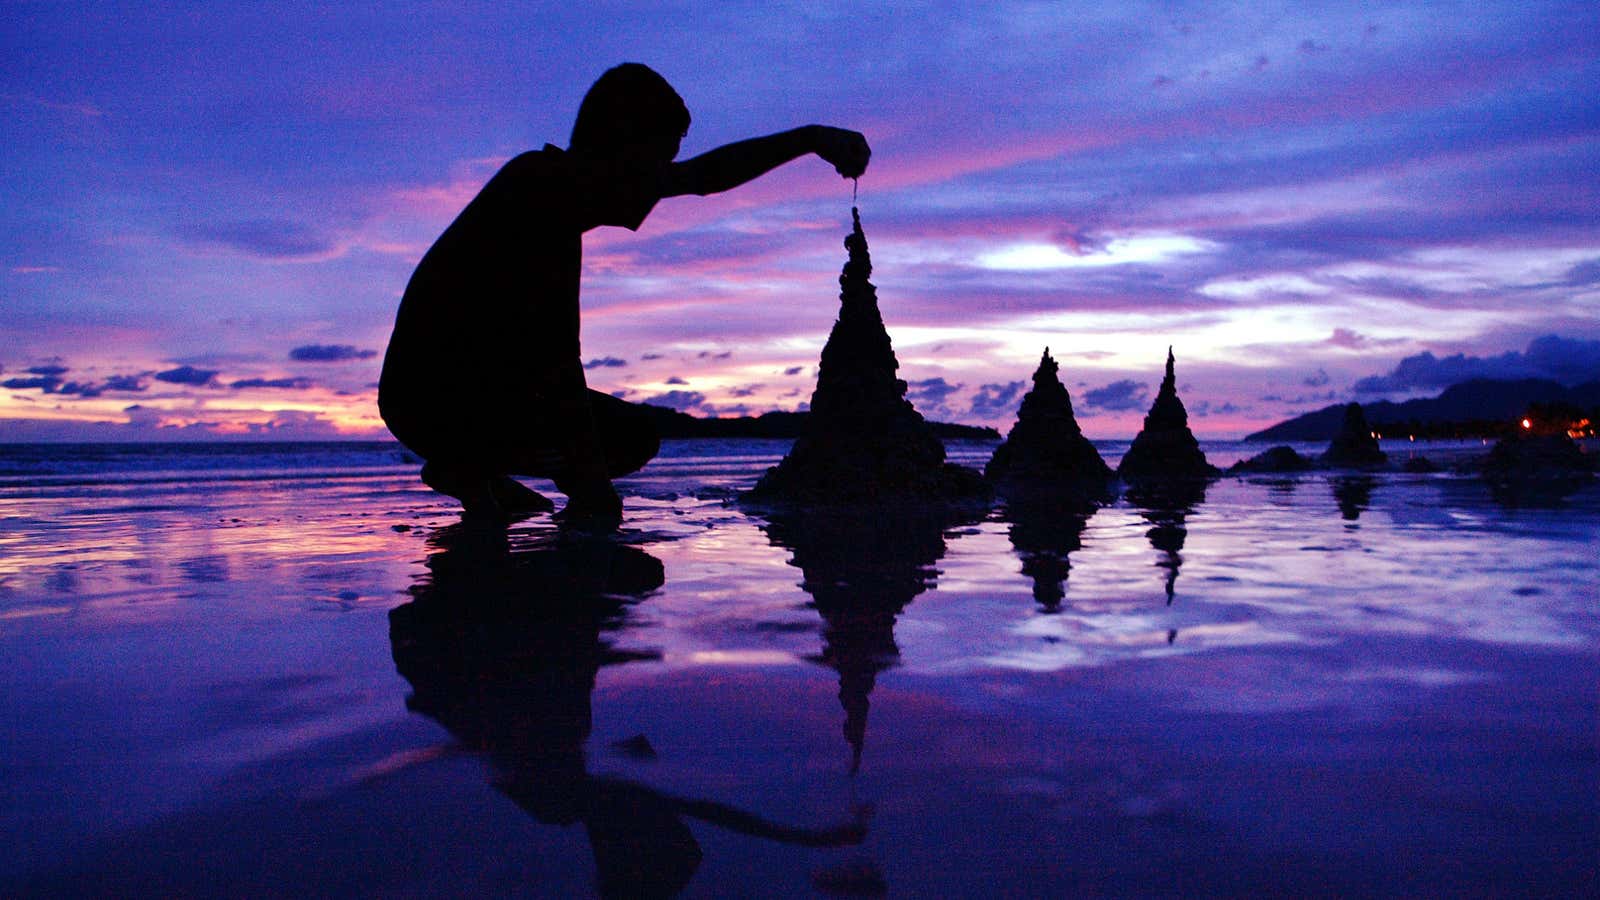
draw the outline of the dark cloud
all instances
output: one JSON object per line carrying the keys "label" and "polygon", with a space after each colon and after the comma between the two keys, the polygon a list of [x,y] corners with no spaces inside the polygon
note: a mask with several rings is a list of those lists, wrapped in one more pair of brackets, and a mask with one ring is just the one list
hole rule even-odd
{"label": "dark cloud", "polygon": [[1302,380],[1302,385],[1314,388],[1326,386],[1331,380],[1327,372],[1320,367],[1313,375],[1309,376]]}
{"label": "dark cloud", "polygon": [[[46,389],[46,393],[54,393],[85,398],[93,398],[101,396],[105,391],[130,392],[139,392],[145,390],[146,386],[140,376],[130,376],[114,375],[98,383],[74,381],[62,384],[58,387]],[[58,378],[50,378],[46,380],[60,382]]]}
{"label": "dark cloud", "polygon": [[1305,39],[1298,46],[1299,52],[1309,55],[1316,55],[1327,51],[1329,46],[1310,39]]}
{"label": "dark cloud", "polygon": [[157,380],[168,383],[193,386],[202,386],[210,384],[218,373],[214,370],[198,369],[187,364],[176,368],[159,372],[154,375]]}
{"label": "dark cloud", "polygon": [[641,356],[641,361],[655,361],[664,358],[664,354],[654,353],[646,353]]}
{"label": "dark cloud", "polygon": [[1438,357],[1427,351],[1403,359],[1389,374],[1359,379],[1351,388],[1358,394],[1380,394],[1439,389],[1473,378],[1504,379],[1537,378],[1550,379],[1570,384],[1600,378],[1600,341],[1568,339],[1553,334],[1532,340],[1524,352],[1511,351],[1492,357],[1479,357],[1460,354]]}
{"label": "dark cloud", "polygon": [[327,254],[335,248],[334,240],[302,223],[279,219],[256,219],[242,221],[193,225],[178,230],[179,235],[192,242],[223,246],[255,257],[271,259],[293,259]]}
{"label": "dark cloud", "polygon": [[972,399],[969,415],[992,420],[1011,413],[1018,407],[1026,383],[1022,381],[1015,381],[1004,384],[982,384]]}
{"label": "dark cloud", "polygon": [[674,375],[667,378],[664,383],[670,385],[684,386],[688,384],[688,381],[678,376]]}
{"label": "dark cloud", "polygon": [[137,392],[146,390],[146,385],[140,376],[124,375],[114,375],[107,378],[103,384],[101,389],[114,391]]}
{"label": "dark cloud", "polygon": [[62,383],[62,379],[55,376],[39,376],[27,378],[15,378],[0,382],[0,386],[15,390],[37,389],[47,393],[54,393]]}
{"label": "dark cloud", "polygon": [[310,388],[313,383],[310,378],[300,377],[286,377],[274,379],[253,378],[234,381],[228,386],[233,389],[281,389],[302,390]]}
{"label": "dark cloud", "polygon": [[705,405],[706,397],[702,392],[673,390],[665,393],[644,398],[642,402],[646,404],[665,407],[680,411],[684,411]]}
{"label": "dark cloud", "polygon": [[69,371],[69,367],[57,364],[31,366],[26,371],[31,374],[46,377],[63,375]]}
{"label": "dark cloud", "polygon": [[370,359],[378,355],[376,350],[358,348],[354,346],[338,344],[333,345],[311,344],[293,348],[288,355],[291,360],[303,362],[335,362]]}
{"label": "dark cloud", "polygon": [[737,398],[743,398],[752,396],[765,386],[758,384],[751,384],[728,389],[727,393],[731,396]]}
{"label": "dark cloud", "polygon": [[624,359],[609,356],[592,359],[583,364],[584,369],[589,370],[600,368],[617,368],[626,367],[629,363]]}
{"label": "dark cloud", "polygon": [[733,351],[726,351],[714,354],[710,351],[701,351],[697,357],[701,359],[708,359],[725,360],[731,358]]}
{"label": "dark cloud", "polygon": [[1111,411],[1122,411],[1142,409],[1147,405],[1147,387],[1137,382],[1125,379],[1113,382],[1104,386],[1086,391],[1084,395],[1084,402],[1087,407]]}
{"label": "dark cloud", "polygon": [[1189,412],[1198,417],[1206,417],[1212,415],[1225,415],[1241,412],[1242,408],[1229,401],[1225,401],[1220,404],[1215,404],[1207,400],[1203,400],[1189,407]]}
{"label": "dark cloud", "polygon": [[909,381],[906,397],[917,409],[927,415],[946,417],[951,417],[953,412],[946,403],[950,396],[963,388],[963,384],[950,384],[942,376],[915,381]]}
{"label": "dark cloud", "polygon": [[804,366],[792,366],[794,367],[789,367],[783,370],[783,374],[786,376],[796,376],[801,374],[804,370]]}

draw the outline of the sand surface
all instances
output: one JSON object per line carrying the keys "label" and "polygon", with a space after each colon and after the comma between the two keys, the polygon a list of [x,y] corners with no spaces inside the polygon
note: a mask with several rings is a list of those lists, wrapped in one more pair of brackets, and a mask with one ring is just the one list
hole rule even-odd
{"label": "sand surface", "polygon": [[[0,838],[0,892],[58,894],[516,894],[582,896],[654,882],[702,895],[1443,894],[1593,894],[1600,847],[1600,492],[1592,486],[1553,508],[1504,507],[1476,480],[1455,475],[1315,473],[1219,480],[1192,511],[1140,509],[1123,498],[1084,521],[1011,522],[1003,509],[964,520],[768,521],[725,502],[783,454],[782,442],[670,442],[663,457],[621,485],[629,521],[611,541],[564,540],[543,517],[494,535],[463,527],[392,444],[215,451],[193,448],[0,450]],[[1221,466],[1262,448],[1205,445]],[[952,446],[957,460],[981,466],[989,445]]]}

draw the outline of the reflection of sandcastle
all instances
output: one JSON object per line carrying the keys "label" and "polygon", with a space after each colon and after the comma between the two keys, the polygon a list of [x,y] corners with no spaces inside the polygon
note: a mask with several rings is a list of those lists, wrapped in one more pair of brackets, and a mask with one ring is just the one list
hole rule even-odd
{"label": "reflection of sandcastle", "polygon": [[1097,496],[1103,493],[1111,472],[1076,422],[1069,394],[1057,375],[1058,366],[1046,349],[1033,376],[1033,387],[1023,399],[1016,423],[1005,441],[995,451],[984,472],[1004,494],[1068,493],[1085,496]]}
{"label": "reflection of sandcastle", "polygon": [[1173,354],[1169,347],[1164,379],[1140,432],[1119,465],[1118,472],[1126,480],[1206,478],[1217,474],[1217,470],[1208,463],[1187,423],[1187,413],[1176,391]]}
{"label": "reflection of sandcastle", "polygon": [[1166,571],[1164,588],[1167,604],[1174,602],[1176,584],[1183,560],[1181,553],[1187,536],[1187,517],[1205,501],[1206,482],[1198,478],[1180,479],[1148,479],[1136,482],[1128,491],[1127,500],[1138,509],[1151,527],[1146,534],[1151,546],[1164,554],[1154,565]]}
{"label": "reflection of sandcastle", "polygon": [[1009,539],[1022,564],[1021,572],[1033,582],[1033,595],[1043,613],[1058,612],[1066,596],[1067,581],[1071,570],[1070,554],[1081,549],[1083,534],[1096,509],[1095,503],[1087,503],[1075,509],[1047,500],[1042,504],[1008,501],[1005,516],[1010,520]]}
{"label": "reflection of sandcastle", "polygon": [[858,212],[853,210],[854,228],[844,243],[850,255],[841,275],[840,312],[821,357],[818,383],[812,398],[806,430],[780,464],[768,470],[749,495],[754,500],[829,504],[877,502],[887,500],[942,500],[984,493],[984,485],[976,472],[946,463],[943,444],[905,397],[907,385],[895,375],[899,366],[879,312],[874,285],[870,284],[871,263]]}
{"label": "reflection of sandcastle", "polygon": [[928,505],[898,508],[893,523],[885,523],[875,509],[788,509],[770,512],[763,528],[771,541],[792,551],[791,564],[803,572],[802,588],[812,597],[812,605],[823,620],[823,650],[811,659],[838,673],[838,696],[845,713],[843,732],[851,750],[851,772],[859,768],[867,733],[870,699],[879,674],[899,664],[899,649],[893,633],[899,614],[920,594],[934,585],[937,575],[935,565],[945,552],[944,531],[971,522],[981,515],[949,506]]}

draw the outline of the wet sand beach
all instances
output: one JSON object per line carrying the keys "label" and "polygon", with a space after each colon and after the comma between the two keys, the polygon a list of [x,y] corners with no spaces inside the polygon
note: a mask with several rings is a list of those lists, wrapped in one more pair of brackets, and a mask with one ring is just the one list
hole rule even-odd
{"label": "wet sand beach", "polygon": [[[465,526],[395,444],[0,448],[0,714],[3,721],[0,890],[9,895],[494,894],[572,896],[679,888],[687,895],[1578,895],[1595,892],[1600,842],[1600,566],[1600,490],[1592,485],[1551,505],[1505,505],[1480,480],[1457,474],[1318,472],[1219,479],[1185,506],[1146,507],[1125,496],[1087,517],[1010,514],[898,517],[761,516],[728,502],[784,454],[779,441],[681,441],[620,487],[628,520],[615,538],[562,536],[545,516],[500,529]],[[1207,456],[1223,467],[1263,447],[1206,443]],[[993,444],[952,444],[953,459],[980,467]],[[1427,449],[1447,462],[1474,448]]]}

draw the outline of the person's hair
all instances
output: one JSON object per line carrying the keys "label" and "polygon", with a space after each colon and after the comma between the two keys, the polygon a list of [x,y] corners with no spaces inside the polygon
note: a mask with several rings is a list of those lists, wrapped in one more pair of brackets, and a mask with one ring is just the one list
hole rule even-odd
{"label": "person's hair", "polygon": [[690,114],[682,99],[663,77],[647,66],[637,63],[624,63],[607,71],[591,86],[579,108],[569,143],[570,149],[603,154],[613,153],[641,140],[668,134],[680,137],[687,133],[690,122]]}

